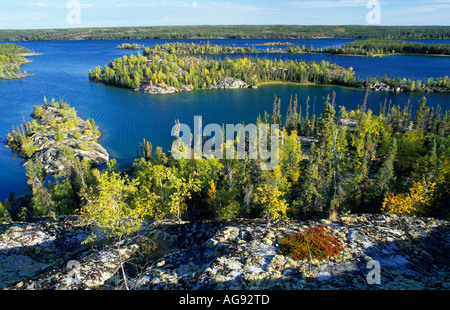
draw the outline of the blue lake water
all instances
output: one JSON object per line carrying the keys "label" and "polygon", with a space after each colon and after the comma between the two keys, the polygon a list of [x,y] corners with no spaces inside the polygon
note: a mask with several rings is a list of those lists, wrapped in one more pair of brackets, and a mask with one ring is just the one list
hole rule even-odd
{"label": "blue lake water", "polygon": [[[70,105],[76,108],[82,118],[94,118],[102,133],[101,143],[119,163],[123,169],[133,162],[140,142],[145,138],[155,146],[160,146],[169,151],[172,140],[171,129],[176,120],[192,126],[195,114],[203,116],[203,125],[210,123],[254,123],[258,115],[271,111],[274,93],[282,100],[281,112],[285,114],[290,96],[296,94],[304,112],[306,97],[310,97],[310,112],[320,113],[325,97],[335,91],[337,106],[344,105],[349,110],[363,103],[364,91],[348,88],[324,86],[305,86],[286,84],[271,84],[262,86],[257,89],[227,90],[208,90],[158,96],[147,95],[128,90],[90,82],[87,75],[88,70],[106,64],[110,61],[125,54],[136,54],[140,51],[115,49],[122,42],[134,42],[150,46],[174,40],[113,40],[107,41],[25,42],[17,43],[43,55],[30,57],[33,62],[23,66],[23,70],[36,75],[19,80],[0,81],[0,141],[4,141],[12,125],[19,125],[23,118],[29,121],[33,106],[43,104],[43,97],[67,100]],[[450,57],[416,56],[405,56],[401,55],[373,58],[315,54],[297,55],[275,54],[261,54],[257,57],[265,57],[311,61],[325,60],[346,67],[353,67],[360,77],[386,75],[420,79],[450,75]],[[20,159],[13,157],[11,150],[0,145],[0,202],[8,197],[10,190],[20,195],[26,187],[25,169],[21,165]],[[415,106],[420,98],[425,95],[430,105],[440,105],[444,111],[450,108],[450,94],[403,93],[399,94],[370,92],[367,106],[377,112],[384,99],[403,106],[409,101]],[[310,40],[278,40],[292,42],[301,46],[323,47],[341,45],[354,39],[314,39]],[[249,45],[261,45],[265,42],[277,40],[209,40],[210,44],[218,44],[242,46]],[[437,43],[450,43],[450,40],[442,40]],[[206,40],[183,40],[198,42]]]}

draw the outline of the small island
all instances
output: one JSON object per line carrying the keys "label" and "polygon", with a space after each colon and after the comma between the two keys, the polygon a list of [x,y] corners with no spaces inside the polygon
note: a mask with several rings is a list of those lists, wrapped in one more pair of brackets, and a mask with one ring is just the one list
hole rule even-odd
{"label": "small island", "polygon": [[121,49],[131,49],[136,50],[145,48],[145,45],[140,45],[136,43],[128,44],[130,43],[124,43],[120,45],[116,48]]}
{"label": "small island", "polygon": [[32,62],[24,57],[39,55],[24,47],[9,43],[5,44],[0,44],[0,80],[13,79],[18,79],[29,76],[32,76],[32,74],[28,74],[26,71],[22,72],[20,66],[27,63]]}
{"label": "small island", "polygon": [[39,160],[43,165],[47,173],[55,175],[66,168],[65,164],[67,160],[67,155],[73,155],[87,161],[94,166],[98,166],[105,163],[109,160],[109,156],[107,152],[97,141],[101,135],[93,120],[83,120],[77,116],[76,110],[72,108],[65,102],[61,100],[57,102],[53,99],[49,104],[44,97],[44,105],[35,107],[32,116],[33,120],[30,122],[24,122],[20,126],[12,127],[12,132],[8,132],[6,145],[16,152],[21,158],[25,159],[24,167],[29,160]]}

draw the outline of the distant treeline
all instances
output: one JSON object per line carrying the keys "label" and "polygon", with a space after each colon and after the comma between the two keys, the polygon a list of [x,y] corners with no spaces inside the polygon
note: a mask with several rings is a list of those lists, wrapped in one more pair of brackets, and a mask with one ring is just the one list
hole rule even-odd
{"label": "distant treeline", "polygon": [[442,55],[450,55],[450,44],[427,44],[416,42],[409,42],[394,40],[384,40],[370,39],[372,40],[357,41],[345,44],[340,48],[329,48],[324,51],[328,53],[349,54],[365,55],[388,54],[393,54],[397,53],[406,54],[419,54]]}
{"label": "distant treeline", "polygon": [[253,39],[257,38],[268,39],[288,39],[327,38],[365,38],[388,39],[450,39],[450,27],[442,26],[327,26],[272,25],[238,25],[236,26],[174,26],[140,27],[100,28],[56,29],[21,30],[0,30],[0,41],[25,41],[54,40],[101,40],[124,39],[205,39],[219,38],[230,39]]}
{"label": "distant treeline", "polygon": [[450,44],[426,44],[418,42],[409,42],[397,40],[375,39],[370,39],[368,40],[359,40],[352,42],[346,43],[339,47],[331,47],[314,49],[312,46],[308,47],[302,46],[290,46],[286,48],[286,52],[291,54],[310,53],[322,53],[339,54],[363,56],[378,56],[390,54],[413,54],[436,55],[450,55]]}

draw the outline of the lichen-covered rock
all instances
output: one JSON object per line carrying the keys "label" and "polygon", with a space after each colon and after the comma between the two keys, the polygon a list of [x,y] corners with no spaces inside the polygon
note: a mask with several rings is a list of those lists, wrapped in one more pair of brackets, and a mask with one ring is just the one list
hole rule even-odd
{"label": "lichen-covered rock", "polygon": [[29,126],[26,132],[26,136],[16,140],[14,135],[9,134],[7,143],[6,145],[16,151],[20,157],[24,159],[24,166],[31,160],[39,160],[43,165],[47,173],[54,175],[67,168],[67,159],[69,152],[81,159],[85,160],[94,166],[100,166],[106,163],[109,159],[109,153],[97,142],[101,135],[94,123],[89,120],[84,120],[77,116],[77,112],[66,104],[60,103],[60,107],[55,103],[36,107],[32,115],[35,120]]}
{"label": "lichen-covered rock", "polygon": [[40,273],[45,270],[59,268],[65,264],[71,257],[83,249],[81,242],[88,237],[88,233],[85,228],[76,218],[66,217],[62,217],[55,220],[51,219],[47,219],[34,223],[25,223],[21,222],[13,223],[0,223],[0,289],[19,281]]}
{"label": "lichen-covered rock", "polygon": [[[157,83],[159,84],[152,85],[148,85],[139,89],[142,92],[148,94],[168,94],[177,92],[177,90],[175,87],[171,86],[164,85]],[[185,89],[184,87],[183,91],[187,91],[186,87]]]}
{"label": "lichen-covered rock", "polygon": [[[0,259],[1,269],[19,275],[14,277],[2,275],[3,287],[10,289],[121,289],[188,289],[192,290],[207,289],[268,289],[449,289],[450,269],[448,265],[448,255],[450,247],[450,227],[448,222],[431,219],[392,215],[351,215],[338,218],[336,222],[286,220],[269,223],[258,220],[203,221],[199,222],[158,221],[148,222],[140,233],[121,242],[83,249],[76,243],[88,235],[88,229],[79,227],[67,220],[48,221],[31,224],[2,224],[0,228]],[[281,238],[288,234],[306,231],[307,227],[324,225],[327,232],[336,237],[344,246],[340,253],[331,260],[306,259],[297,261],[279,252]],[[380,284],[369,284],[368,277],[373,261],[379,262],[381,278]],[[12,262],[18,256],[25,267]],[[63,222],[69,231],[64,233]],[[33,240],[28,232],[33,231]]]}
{"label": "lichen-covered rock", "polygon": [[217,80],[217,88],[222,89],[220,88],[227,89],[234,89],[245,88],[249,88],[249,85],[245,82],[239,79],[231,77],[222,77]]}

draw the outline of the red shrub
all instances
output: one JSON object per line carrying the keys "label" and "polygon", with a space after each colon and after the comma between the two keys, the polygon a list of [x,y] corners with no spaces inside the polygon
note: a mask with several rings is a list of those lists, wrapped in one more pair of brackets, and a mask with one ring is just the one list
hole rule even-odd
{"label": "red shrub", "polygon": [[326,233],[324,226],[320,226],[316,227],[310,227],[303,233],[297,233],[284,236],[281,242],[281,254],[288,255],[293,259],[297,260],[308,259],[312,258],[321,260],[330,258],[338,254],[343,247],[343,245],[339,242],[337,238]]}

